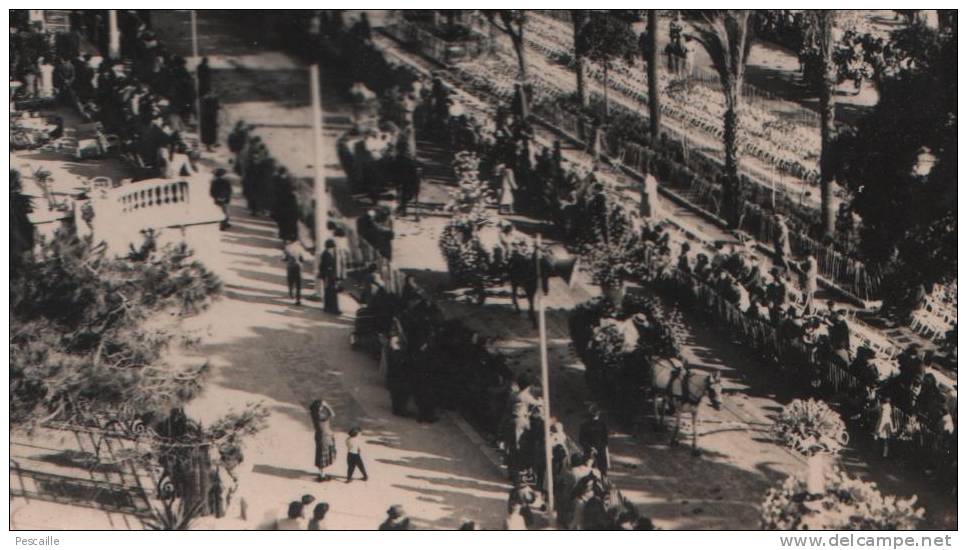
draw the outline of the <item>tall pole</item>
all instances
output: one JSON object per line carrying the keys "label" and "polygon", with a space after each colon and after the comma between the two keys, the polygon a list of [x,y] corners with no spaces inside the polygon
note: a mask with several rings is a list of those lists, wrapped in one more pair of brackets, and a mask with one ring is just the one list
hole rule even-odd
{"label": "tall pole", "polygon": [[325,181],[324,152],[323,143],[321,97],[320,86],[320,76],[318,64],[312,64],[310,68],[310,82],[312,106],[312,114],[314,137],[314,180],[315,208],[315,235],[317,255],[322,253],[325,237],[327,233],[326,224],[329,204]]}
{"label": "tall pole", "polygon": [[120,60],[120,35],[118,25],[117,10],[108,10],[109,36],[109,46],[108,56],[115,61]]}
{"label": "tall pole", "polygon": [[195,109],[199,132],[201,131],[201,110],[200,106],[198,70],[200,63],[198,43],[197,32],[197,21],[196,10],[191,10],[191,31],[193,55],[193,59],[195,70],[194,86],[196,94],[195,101]]}
{"label": "tall pole", "polygon": [[543,415],[545,458],[545,481],[547,489],[547,506],[549,515],[553,521],[555,515],[553,458],[550,437],[550,402],[549,379],[545,314],[545,309],[543,301],[543,291],[540,284],[541,278],[541,236],[538,232],[536,239],[535,259],[538,288],[536,294],[537,299],[540,347],[541,375],[543,401]]}

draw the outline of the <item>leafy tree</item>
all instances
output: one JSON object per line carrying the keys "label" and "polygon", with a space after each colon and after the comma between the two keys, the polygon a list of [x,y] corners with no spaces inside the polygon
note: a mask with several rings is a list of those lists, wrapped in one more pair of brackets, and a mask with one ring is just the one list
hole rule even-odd
{"label": "leafy tree", "polygon": [[837,142],[840,179],[855,196],[851,207],[862,219],[860,250],[868,262],[884,266],[884,297],[903,313],[914,304],[920,286],[950,281],[957,273],[957,80],[957,35],[919,26],[902,33],[906,38],[914,30],[922,35],[914,41],[922,47],[904,54],[905,61],[882,82],[880,100],[872,112],[857,123],[855,130],[844,133]]}
{"label": "leafy tree", "polygon": [[527,77],[526,54],[526,44],[524,40],[524,32],[527,20],[526,10],[483,10],[485,16],[491,24],[510,38],[518,61],[519,78],[522,84],[522,92],[525,96],[521,98],[522,118],[527,118],[529,102],[526,91]]}
{"label": "leafy tree", "polygon": [[604,67],[604,115],[606,119],[609,112],[609,71],[616,60],[622,59],[630,63],[634,57],[637,47],[636,37],[628,22],[613,16],[609,13],[596,11],[591,14],[581,33],[577,37],[575,48],[576,55],[584,56]]}
{"label": "leafy tree", "polygon": [[691,35],[707,52],[719,77],[725,101],[723,136],[725,155],[725,171],[723,185],[723,204],[726,220],[733,228],[739,225],[740,183],[738,172],[739,156],[738,142],[739,116],[741,109],[741,92],[749,50],[751,46],[750,27],[750,10],[692,10],[687,12],[692,29]]}
{"label": "leafy tree", "polygon": [[191,313],[205,307],[220,288],[220,281],[193,258],[184,245],[167,247],[160,255],[138,262],[108,258],[104,246],[93,246],[90,239],[62,234],[44,244],[38,257],[24,264],[21,275],[11,282],[10,414],[13,425],[26,427],[52,419],[73,422],[88,422],[123,411],[136,415],[158,415],[181,405],[199,392],[208,366],[174,366],[163,362],[163,353],[178,334],[165,330],[143,326],[152,314],[169,308],[184,313]]}
{"label": "leafy tree", "polygon": [[27,215],[33,210],[30,198],[23,194],[20,173],[11,169],[10,174],[10,254],[10,263],[11,277],[16,277],[24,261],[24,256],[32,252],[34,244],[34,228]]}

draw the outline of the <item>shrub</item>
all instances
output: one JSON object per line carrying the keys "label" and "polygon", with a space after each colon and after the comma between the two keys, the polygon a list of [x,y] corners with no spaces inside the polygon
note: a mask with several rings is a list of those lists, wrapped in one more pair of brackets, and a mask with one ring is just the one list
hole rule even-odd
{"label": "shrub", "polygon": [[763,503],[760,519],[762,530],[915,530],[925,511],[915,507],[917,496],[906,499],[883,495],[874,483],[851,478],[839,468],[833,468],[827,473],[825,481],[825,492],[817,497],[808,495],[806,480],[793,477],[788,478],[778,487],[769,490]]}
{"label": "shrub", "polygon": [[805,400],[795,399],[783,409],[776,418],[773,428],[774,435],[782,444],[806,456],[810,456],[817,453],[839,453],[847,437],[845,424],[839,414],[831,409],[825,402],[812,399]]}

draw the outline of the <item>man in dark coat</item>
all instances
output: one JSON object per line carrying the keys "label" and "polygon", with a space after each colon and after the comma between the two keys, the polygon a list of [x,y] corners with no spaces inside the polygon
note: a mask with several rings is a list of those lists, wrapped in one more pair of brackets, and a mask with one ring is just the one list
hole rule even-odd
{"label": "man in dark coat", "polygon": [[245,146],[248,139],[248,129],[243,121],[238,121],[235,127],[229,135],[227,139],[227,144],[230,151],[235,156],[234,166],[235,172],[241,175],[241,165],[239,157]]}
{"label": "man in dark coat", "polygon": [[579,444],[582,448],[586,456],[595,456],[595,467],[604,475],[606,475],[609,467],[608,444],[608,430],[607,426],[601,417],[600,412],[597,408],[592,408],[588,419],[580,426],[579,433]]}
{"label": "man in dark coat", "polygon": [[335,240],[329,239],[325,243],[325,250],[320,258],[318,277],[319,283],[323,289],[324,311],[331,314],[341,314],[338,304],[337,284],[338,272],[336,249]]}
{"label": "man in dark coat", "polygon": [[850,350],[850,328],[844,317],[842,310],[835,312],[832,324],[828,330],[830,346],[833,354],[834,359],[840,366],[844,368],[849,364],[850,360],[849,356]]}
{"label": "man in dark coat", "polygon": [[422,182],[422,170],[418,163],[415,159],[405,156],[401,156],[397,161],[397,180],[400,188],[399,195],[399,204],[397,210],[398,215],[405,216],[407,211],[407,207],[410,202],[417,199],[419,195]]}
{"label": "man in dark coat", "polygon": [[273,178],[273,184],[275,188],[275,203],[272,209],[272,215],[277,224],[279,238],[285,241],[294,241],[298,239],[298,225],[299,211],[293,183],[285,167],[279,166]]}
{"label": "man in dark coat", "polygon": [[405,416],[411,390],[411,374],[407,356],[398,336],[392,336],[388,347],[387,366],[387,385],[390,393],[392,414],[399,416]]}
{"label": "man in dark coat", "polygon": [[224,214],[224,218],[220,225],[222,231],[230,226],[230,219],[228,209],[228,204],[230,203],[232,192],[232,185],[226,177],[226,171],[221,168],[217,168],[210,186],[210,195],[214,201],[222,210]]}

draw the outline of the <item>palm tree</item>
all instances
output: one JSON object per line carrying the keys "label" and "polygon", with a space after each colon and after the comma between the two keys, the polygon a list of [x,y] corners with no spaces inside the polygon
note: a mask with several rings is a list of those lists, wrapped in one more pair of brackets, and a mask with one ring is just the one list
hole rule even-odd
{"label": "palm tree", "polygon": [[649,9],[647,19],[647,43],[645,52],[647,67],[648,88],[650,131],[652,142],[657,144],[660,134],[661,118],[660,107],[660,101],[658,87],[658,53],[657,28],[658,10]]}
{"label": "palm tree", "polygon": [[833,143],[836,137],[835,110],[835,88],[837,81],[837,67],[833,57],[833,26],[837,14],[835,10],[810,10],[808,14],[809,30],[810,36],[806,39],[812,41],[818,53],[818,65],[815,78],[819,97],[821,144],[820,167],[821,205],[821,223],[823,235],[827,237],[833,237],[835,232],[835,216],[833,204],[834,171],[833,162]]}
{"label": "palm tree", "polygon": [[693,10],[687,12],[692,29],[691,36],[705,48],[719,77],[725,101],[725,109],[723,125],[723,138],[725,153],[725,171],[723,185],[723,204],[725,218],[730,227],[737,228],[739,224],[740,188],[738,171],[739,157],[738,145],[739,115],[741,104],[741,92],[750,45],[750,10]]}
{"label": "palm tree", "polygon": [[574,55],[576,71],[576,76],[577,94],[582,108],[587,107],[590,103],[590,96],[587,84],[586,63],[585,53],[581,47],[581,36],[590,19],[590,10],[570,10],[573,29]]}

